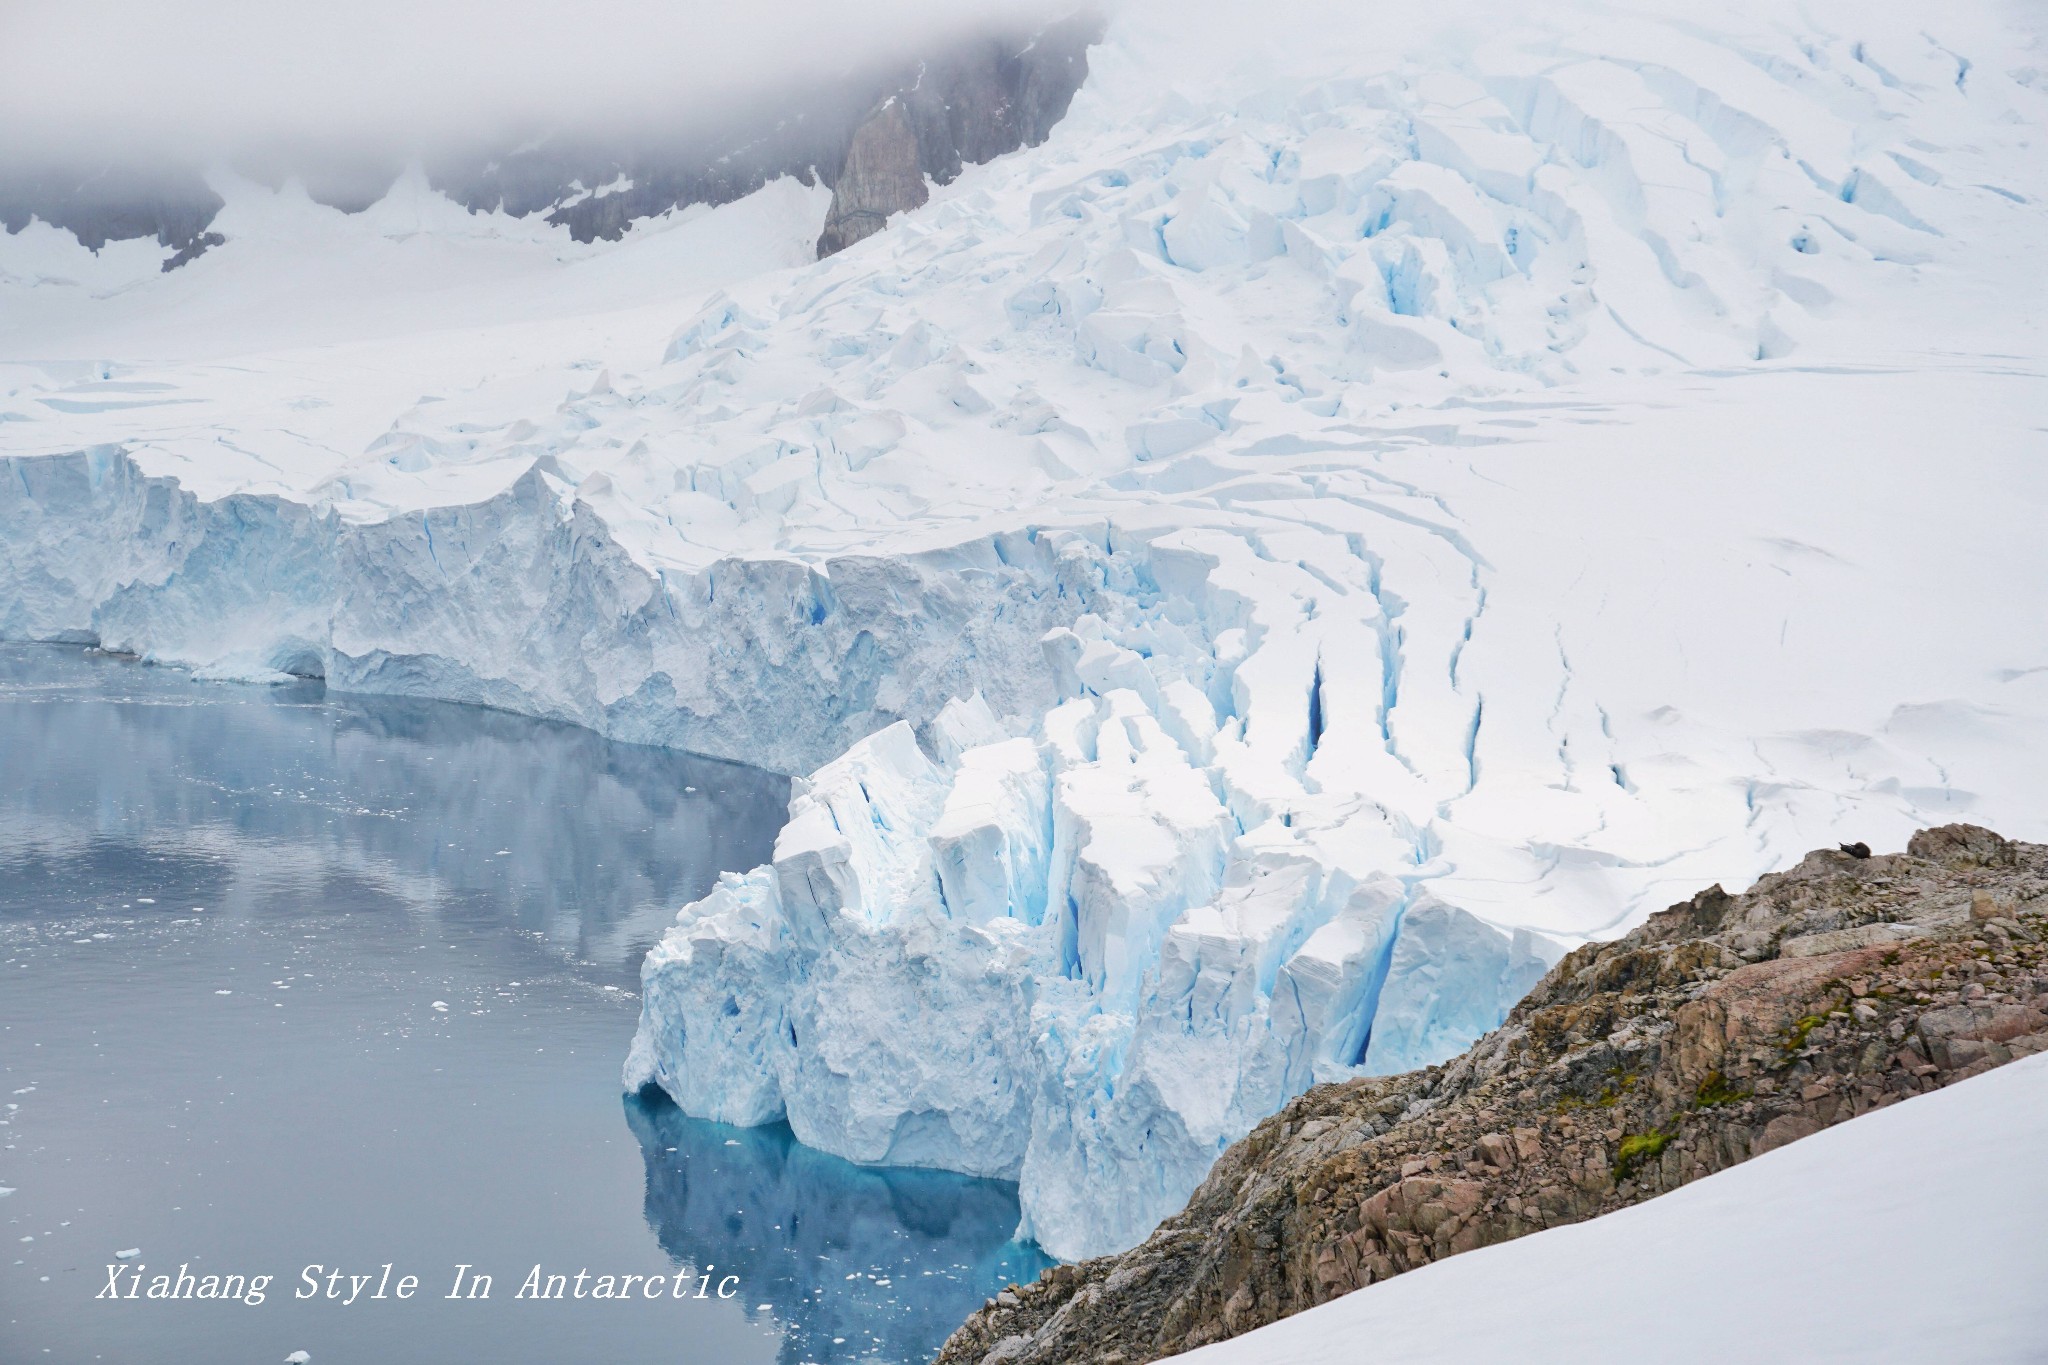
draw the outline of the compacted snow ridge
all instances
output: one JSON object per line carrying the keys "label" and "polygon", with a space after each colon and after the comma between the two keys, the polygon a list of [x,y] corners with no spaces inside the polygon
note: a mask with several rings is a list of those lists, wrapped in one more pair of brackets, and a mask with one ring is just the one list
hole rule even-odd
{"label": "compacted snow ridge", "polygon": [[1172,1358],[1187,1365],[1338,1365],[1359,1359],[1362,1341],[1379,1357],[1407,1362],[1510,1360],[1536,1365],[1636,1358],[1653,1342],[1656,1359],[1705,1365],[1732,1360],[1851,1361],[1991,1365],[2039,1359],[2048,1336],[2048,1302],[2038,1289],[2048,1275],[2048,1172],[2026,1156],[2048,1141],[2048,1057],[2034,1056],[1830,1129],[1647,1202],[1595,1219],[1446,1259],[1230,1340]]}
{"label": "compacted snow ridge", "polygon": [[969,171],[883,233],[824,263],[799,265],[825,204],[793,182],[586,248],[435,200],[414,176],[358,220],[223,178],[225,245],[176,272],[61,249],[38,226],[0,245],[0,637],[86,640],[225,678],[320,672],[337,688],[477,701],[801,774],[775,860],[688,907],[646,964],[643,1020],[624,1082],[660,1084],[689,1112],[745,1125],[786,1117],[802,1141],[845,1156],[1019,1179],[1027,1234],[1066,1258],[1130,1246],[1184,1201],[1221,1149],[1315,1080],[1402,1070],[1449,1057],[1488,1029],[1561,952],[1718,880],[1734,886],[1833,838],[1897,847],[1911,829],[1964,817],[2041,839],[2038,773],[2048,753],[2048,466],[2043,451],[2048,59],[2023,7],[1577,5],[1536,14],[1458,5],[1260,7],[1258,33],[1183,27],[1173,6],[1122,8],[1069,115],[1045,145]]}

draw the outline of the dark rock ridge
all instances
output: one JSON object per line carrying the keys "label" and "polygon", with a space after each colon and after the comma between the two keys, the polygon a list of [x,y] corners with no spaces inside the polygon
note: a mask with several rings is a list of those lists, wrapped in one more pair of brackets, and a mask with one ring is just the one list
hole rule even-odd
{"label": "dark rock ridge", "polygon": [[1053,1269],[992,1299],[945,1344],[940,1365],[1136,1365],[1236,1335],[1435,1260],[1634,1204],[1876,1108],[1956,1082],[2048,1045],[2048,849],[1958,824],[1915,834],[1904,854],[1869,856],[1860,846],[1820,851],[1736,897],[1714,887],[1657,915],[1621,940],[1578,948],[1548,974],[1499,1028],[1451,1063],[1403,1075],[1320,1086],[1301,1096],[1225,1153],[1185,1208],[1131,1252]]}
{"label": "dark rock ridge", "polygon": [[891,214],[922,206],[929,197],[916,136],[903,101],[892,96],[855,131],[816,250],[820,260],[881,230]]}
{"label": "dark rock ridge", "polygon": [[33,218],[69,232],[94,253],[111,241],[151,237],[175,253],[162,267],[167,271],[190,260],[225,239],[207,230],[224,203],[197,172],[157,171],[144,175],[122,175],[104,169],[82,172],[52,169],[17,173],[0,180],[0,222],[10,234],[20,233]]}
{"label": "dark rock ridge", "polygon": [[[439,154],[424,163],[430,185],[474,212],[542,213],[578,241],[617,240],[636,222],[686,205],[730,203],[787,174],[836,191],[819,253],[825,256],[877,230],[890,214],[924,203],[926,178],[947,184],[969,165],[1045,140],[1087,75],[1086,49],[1101,36],[1101,17],[1085,11],[1036,31],[971,38],[897,68],[854,72],[835,83],[780,90],[687,128],[604,139],[554,136],[517,146]],[[163,268],[172,269],[224,240],[209,227],[223,204],[196,169],[59,168],[0,173],[0,223],[15,234],[34,217],[68,231],[95,252],[110,241],[152,236],[173,252]],[[327,156],[301,167],[275,157],[237,169],[273,186],[296,174],[314,200],[353,214],[377,202],[400,173],[400,163]]]}
{"label": "dark rock ridge", "polygon": [[1017,148],[1042,143],[1066,110],[1086,76],[1086,49],[1100,34],[1100,21],[1091,16],[1069,18],[1026,39],[989,39],[958,50],[942,63],[920,63],[871,109],[855,130],[832,180],[834,197],[817,250],[821,259],[880,230],[890,215],[926,203],[925,176],[943,185],[958,176],[967,164],[981,164]]}

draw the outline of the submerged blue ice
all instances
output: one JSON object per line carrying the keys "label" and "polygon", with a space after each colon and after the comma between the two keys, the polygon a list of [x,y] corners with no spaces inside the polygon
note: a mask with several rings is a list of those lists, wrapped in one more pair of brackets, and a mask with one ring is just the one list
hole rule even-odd
{"label": "submerged blue ice", "polygon": [[645,1217],[671,1256],[736,1275],[782,1331],[779,1359],[787,1363],[853,1358],[909,1362],[925,1360],[990,1293],[1008,1284],[1030,1282],[1053,1261],[1036,1248],[1013,1239],[1019,1214],[1013,1187],[943,1171],[863,1167],[801,1145],[785,1124],[740,1128],[688,1117],[657,1091],[625,1097],[626,1116],[640,1142],[646,1168]]}

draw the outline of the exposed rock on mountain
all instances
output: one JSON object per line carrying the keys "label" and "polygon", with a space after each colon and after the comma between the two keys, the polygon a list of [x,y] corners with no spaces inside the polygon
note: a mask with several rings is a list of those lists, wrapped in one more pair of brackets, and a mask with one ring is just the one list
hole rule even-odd
{"label": "exposed rock on mountain", "polygon": [[923,177],[947,184],[965,167],[1045,140],[1086,77],[1086,47],[1101,35],[1098,19],[1074,16],[1027,39],[994,39],[962,49],[938,63],[921,63],[884,98],[855,131],[837,176],[828,180],[836,194],[818,247],[821,259],[881,229],[890,214],[921,206],[928,199]]}
{"label": "exposed rock on mountain", "polygon": [[1656,916],[1621,940],[1579,948],[1552,970],[1500,1028],[1446,1066],[1312,1089],[1227,1151],[1183,1212],[1129,1253],[1051,1269],[1036,1284],[1007,1290],[967,1321],[942,1350],[941,1365],[1097,1362],[1136,1365],[1243,1332],[1432,1261],[1636,1203],[1871,1110],[2048,1048],[2048,849],[1961,824],[1918,833],[1903,854],[1859,858],[1857,849],[1820,851],[1736,897],[1714,887]]}
{"label": "exposed rock on mountain", "polygon": [[[824,256],[878,230],[889,215],[924,203],[926,178],[945,184],[970,165],[1043,141],[1087,76],[1086,48],[1101,36],[1101,18],[1084,12],[1037,31],[970,39],[883,73],[864,68],[827,87],[780,91],[688,128],[611,139],[542,137],[516,147],[470,148],[434,156],[425,167],[432,186],[474,212],[543,213],[578,241],[617,240],[636,222],[686,205],[731,203],[783,175],[835,188],[835,201],[818,251]],[[72,232],[87,247],[152,235],[173,252],[163,267],[171,270],[225,240],[208,229],[224,203],[197,170],[134,172],[111,167],[0,173],[0,224],[17,233],[33,218]],[[237,169],[269,185],[297,178],[315,201],[354,214],[379,201],[402,167],[329,153],[300,166],[275,157]]]}
{"label": "exposed rock on mountain", "polygon": [[817,248],[821,259],[881,230],[890,214],[921,206],[929,198],[916,139],[904,103],[892,95],[855,133],[835,189],[832,204]]}
{"label": "exposed rock on mountain", "polygon": [[175,254],[163,266],[167,271],[225,240],[206,230],[225,203],[195,172],[159,171],[140,177],[74,168],[19,173],[0,179],[0,223],[10,234],[21,232],[33,218],[72,233],[84,247],[97,252],[110,241],[152,237]]}

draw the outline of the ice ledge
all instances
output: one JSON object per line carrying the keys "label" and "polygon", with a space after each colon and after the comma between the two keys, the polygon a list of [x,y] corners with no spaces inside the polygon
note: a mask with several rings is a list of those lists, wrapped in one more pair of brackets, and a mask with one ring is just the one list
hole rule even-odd
{"label": "ice ledge", "polygon": [[441,698],[569,721],[621,740],[673,747],[798,775],[818,767],[861,737],[900,718],[923,727],[951,697],[981,691],[1004,714],[1033,715],[1057,699],[1037,639],[1089,608],[1085,593],[1060,578],[1058,556],[1095,553],[1072,532],[1023,533],[917,553],[837,556],[810,565],[787,558],[727,557],[697,572],[654,571],[620,547],[601,515],[535,465],[494,497],[358,522],[324,506],[261,493],[200,500],[171,478],[149,476],[118,446],[68,454],[0,459],[0,639],[87,642],[226,679],[322,676],[337,690]]}

